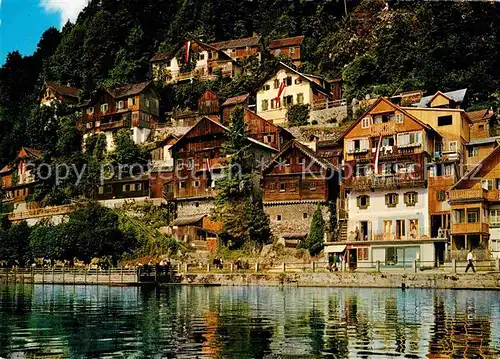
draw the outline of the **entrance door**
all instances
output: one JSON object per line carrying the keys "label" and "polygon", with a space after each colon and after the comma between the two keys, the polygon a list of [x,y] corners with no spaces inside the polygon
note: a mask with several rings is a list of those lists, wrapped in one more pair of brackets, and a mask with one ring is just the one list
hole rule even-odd
{"label": "entrance door", "polygon": [[368,225],[368,221],[362,221],[360,222],[361,240],[364,240],[362,241],[368,240],[368,231],[369,233]]}
{"label": "entrance door", "polygon": [[355,248],[353,249],[349,249],[348,253],[347,251],[348,257],[349,268],[351,271],[356,269],[357,267],[357,249]]}

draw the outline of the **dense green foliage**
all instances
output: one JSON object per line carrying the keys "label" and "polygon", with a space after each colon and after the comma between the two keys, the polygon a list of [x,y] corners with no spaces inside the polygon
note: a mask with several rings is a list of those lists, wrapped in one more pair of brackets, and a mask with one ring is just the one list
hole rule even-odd
{"label": "dense green foliage", "polygon": [[310,255],[315,255],[319,253],[323,249],[325,229],[325,223],[320,206],[318,206],[314,213],[312,218],[310,230],[305,243],[304,242],[304,247],[309,250]]}
{"label": "dense green foliage", "polygon": [[256,176],[253,172],[253,157],[251,153],[243,117],[243,110],[237,106],[231,113],[231,124],[228,139],[224,145],[224,152],[230,159],[229,168],[225,170],[225,176],[216,182],[217,188],[216,205],[213,211],[213,217],[224,224],[222,236],[226,242],[230,242],[232,248],[238,248],[245,244],[254,243],[262,244],[269,242],[270,236],[269,218],[264,212],[261,199],[256,196]]}
{"label": "dense green foliage", "polygon": [[[329,78],[343,77],[346,98],[363,97],[368,93],[390,95],[400,91],[421,88],[431,92],[469,87],[473,104],[497,105],[500,82],[500,5],[487,2],[387,2],[380,0],[349,1],[346,18],[342,2],[270,0],[237,2],[233,0],[211,1],[176,0],[168,1],[146,0],[92,0],[74,24],[67,24],[61,31],[51,28],[43,34],[33,56],[22,56],[17,52],[10,53],[0,71],[0,166],[11,160],[20,146],[33,144],[29,135],[37,122],[30,120],[44,78],[81,88],[87,96],[99,86],[121,84],[140,81],[150,78],[150,59],[155,52],[162,51],[174,54],[180,50],[188,32],[207,42],[261,34],[266,45],[270,39],[301,34],[306,35],[303,71],[323,75]],[[210,88],[218,91],[222,98],[237,95],[257,87],[273,61],[266,57],[263,70],[258,71],[253,58],[244,64],[251,72],[232,81],[222,80],[161,88],[163,110],[193,108],[204,89]]]}
{"label": "dense green foliage", "polygon": [[289,126],[300,126],[307,125],[308,123],[310,110],[309,109],[309,105],[294,105],[289,108],[287,112],[287,118]]}

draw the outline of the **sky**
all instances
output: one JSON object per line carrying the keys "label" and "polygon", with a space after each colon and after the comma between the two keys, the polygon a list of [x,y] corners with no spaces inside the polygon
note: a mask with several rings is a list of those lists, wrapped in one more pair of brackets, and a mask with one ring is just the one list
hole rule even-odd
{"label": "sky", "polygon": [[85,6],[88,0],[0,0],[0,64],[3,64],[8,53],[15,50],[19,50],[22,55],[29,55],[33,53],[42,33],[48,28],[52,26],[61,29],[68,19],[74,23],[79,13]]}

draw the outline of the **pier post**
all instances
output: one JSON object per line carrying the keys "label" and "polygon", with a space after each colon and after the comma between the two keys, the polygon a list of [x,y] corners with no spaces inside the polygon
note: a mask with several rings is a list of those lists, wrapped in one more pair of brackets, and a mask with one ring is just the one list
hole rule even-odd
{"label": "pier post", "polygon": [[109,268],[108,271],[109,275],[108,280],[108,284],[112,283],[111,282],[111,270],[113,269]]}
{"label": "pier post", "polygon": [[207,273],[210,273],[210,265],[208,262],[207,267]]}
{"label": "pier post", "polygon": [[255,272],[257,273],[259,270],[259,263],[255,263]]}
{"label": "pier post", "polygon": [[312,272],[314,273],[316,270],[316,262],[313,261],[312,264]]}
{"label": "pier post", "polygon": [[282,267],[282,271],[285,272],[286,272],[286,265],[283,261]]}
{"label": "pier post", "polygon": [[44,267],[42,262],[42,284],[46,283],[45,282],[44,275],[45,273],[44,269],[46,267]]}
{"label": "pier post", "polygon": [[454,257],[452,260],[452,272],[455,273],[456,273],[456,268],[457,270],[456,265],[456,260]]}
{"label": "pier post", "polygon": [[500,271],[500,258],[496,258],[495,263],[495,265],[496,271]]}
{"label": "pier post", "polygon": [[412,262],[412,268],[414,273],[417,273],[417,261],[415,258]]}
{"label": "pier post", "polygon": [[75,286],[76,282],[76,274],[77,270],[74,266],[73,271],[73,283]]}
{"label": "pier post", "polygon": [[379,274],[380,270],[380,260],[377,260],[376,263],[376,270]]}
{"label": "pier post", "polygon": [[56,283],[55,282],[55,268],[53,265],[52,270],[52,284]]}
{"label": "pier post", "polygon": [[84,277],[84,282],[86,285],[87,281],[87,274],[88,270],[86,269],[85,268]]}
{"label": "pier post", "polygon": [[97,268],[96,271],[96,284],[99,284],[99,268]]}
{"label": "pier post", "polygon": [[123,285],[124,280],[123,267],[120,267],[121,282]]}
{"label": "pier post", "polygon": [[234,264],[232,263],[230,263],[230,272],[232,273],[234,270]]}
{"label": "pier post", "polygon": [[62,270],[62,283],[65,284],[65,268],[63,265]]}

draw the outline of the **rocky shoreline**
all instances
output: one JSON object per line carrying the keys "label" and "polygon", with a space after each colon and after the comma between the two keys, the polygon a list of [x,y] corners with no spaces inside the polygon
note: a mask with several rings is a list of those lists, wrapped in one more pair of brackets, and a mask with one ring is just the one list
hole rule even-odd
{"label": "rocky shoreline", "polygon": [[472,274],[418,273],[414,274],[378,273],[270,273],[266,274],[252,273],[232,273],[228,274],[210,273],[182,273],[177,276],[177,284],[188,285],[225,286],[287,286],[310,287],[344,287],[367,288],[416,288],[496,290],[500,290],[500,272],[488,272],[490,273]]}

